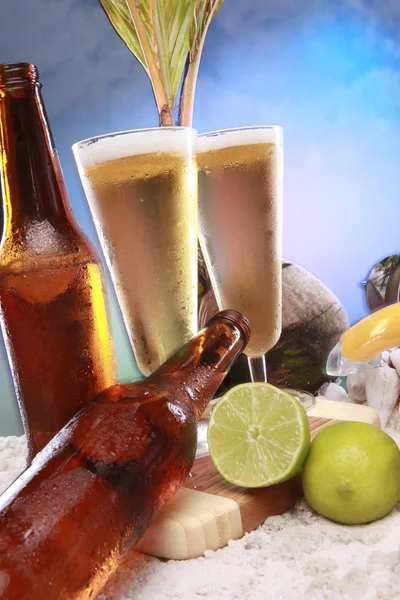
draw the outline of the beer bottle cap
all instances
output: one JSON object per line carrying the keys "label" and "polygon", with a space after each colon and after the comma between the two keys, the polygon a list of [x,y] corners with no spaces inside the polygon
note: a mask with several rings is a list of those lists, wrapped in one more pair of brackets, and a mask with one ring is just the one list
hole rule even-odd
{"label": "beer bottle cap", "polygon": [[245,339],[247,344],[250,338],[251,332],[250,325],[248,320],[243,314],[238,311],[232,309],[220,311],[216,314],[208,321],[207,326],[216,321],[224,320],[234,324],[240,329]]}
{"label": "beer bottle cap", "polygon": [[7,64],[0,64],[0,86],[14,86],[19,84],[36,83],[39,78],[39,73],[37,68],[35,65],[28,63],[9,63]]}

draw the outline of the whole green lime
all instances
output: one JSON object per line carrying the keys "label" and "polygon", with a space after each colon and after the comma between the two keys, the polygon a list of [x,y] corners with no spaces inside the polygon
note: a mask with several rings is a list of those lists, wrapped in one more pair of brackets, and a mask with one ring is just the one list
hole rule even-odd
{"label": "whole green lime", "polygon": [[400,450],[389,435],[372,425],[355,422],[342,422],[326,428],[317,435],[311,444],[309,453],[303,466],[303,488],[305,497],[310,506],[321,515],[342,524],[364,524],[381,518],[389,513],[400,498]]}

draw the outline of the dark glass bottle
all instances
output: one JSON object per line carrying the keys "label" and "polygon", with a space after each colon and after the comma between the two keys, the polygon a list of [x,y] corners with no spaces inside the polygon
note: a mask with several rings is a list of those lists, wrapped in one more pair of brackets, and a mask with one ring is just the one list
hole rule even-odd
{"label": "dark glass bottle", "polygon": [[185,480],[195,457],[197,432],[196,423],[237,356],[242,352],[249,338],[249,327],[246,319],[234,311],[224,311],[214,317],[204,329],[148,378],[138,383],[117,385],[106,390],[79,412],[34,460],[31,465],[0,498],[0,590],[2,600],[75,600],[95,597],[117,566],[125,550],[134,546],[163,506]]}
{"label": "dark glass bottle", "polygon": [[116,381],[114,356],[106,308],[103,273],[100,259],[74,219],[68,199],[58,158],[53,142],[41,96],[37,69],[33,64],[0,64],[0,176],[2,184],[4,219],[4,233],[0,249],[0,318],[23,423],[28,440],[28,459],[32,459],[86,402]]}

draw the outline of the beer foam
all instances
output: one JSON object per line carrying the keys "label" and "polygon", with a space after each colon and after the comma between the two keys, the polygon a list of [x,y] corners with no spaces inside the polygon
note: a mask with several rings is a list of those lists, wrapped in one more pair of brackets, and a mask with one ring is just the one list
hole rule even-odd
{"label": "beer foam", "polygon": [[188,154],[196,152],[197,132],[191,128],[181,127],[162,127],[158,128],[119,132],[85,140],[75,143],[72,148],[77,163],[84,168],[99,163],[131,156],[158,152],[167,153],[172,152]]}
{"label": "beer foam", "polygon": [[262,143],[270,143],[278,145],[282,145],[282,128],[278,126],[271,126],[269,127],[241,128],[224,130],[215,132],[200,134],[198,138],[197,148],[199,153],[214,150],[218,150],[230,147],[242,145],[248,145]]}

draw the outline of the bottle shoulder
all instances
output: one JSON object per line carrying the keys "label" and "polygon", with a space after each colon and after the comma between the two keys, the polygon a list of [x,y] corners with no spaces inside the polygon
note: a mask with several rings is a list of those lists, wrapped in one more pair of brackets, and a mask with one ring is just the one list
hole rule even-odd
{"label": "bottle shoulder", "polygon": [[191,454],[196,444],[196,423],[191,411],[173,400],[173,393],[157,393],[153,390],[146,390],[146,385],[118,384],[101,393],[97,398],[83,409],[64,429],[64,434],[68,433],[68,442],[78,449],[85,455],[96,461],[126,463],[144,456],[146,452],[153,451],[157,448],[170,452],[178,452],[180,447],[185,453]]}
{"label": "bottle shoulder", "polygon": [[114,385],[100,393],[94,400],[93,404],[108,406],[113,406],[118,410],[129,406],[136,407],[140,412],[148,417],[151,422],[170,426],[174,428],[176,424],[184,425],[185,423],[194,421],[194,412],[190,397],[185,390],[175,388],[173,380],[155,384],[145,379],[134,383],[118,384]]}
{"label": "bottle shoulder", "polygon": [[149,378],[130,383],[118,383],[111,386],[99,394],[93,401],[94,404],[120,406],[134,404],[143,408],[150,407],[159,406],[178,414],[174,407],[183,408],[186,415],[191,416],[192,412],[192,408],[189,395],[184,388],[177,389],[173,379],[169,380],[167,378],[162,382],[152,383]]}
{"label": "bottle shoulder", "polygon": [[61,229],[55,228],[47,221],[36,221],[27,224],[27,226],[14,231],[6,231],[0,246],[0,273],[16,273],[62,267],[66,267],[90,262],[101,265],[101,261],[97,252],[83,232],[70,223]]}

